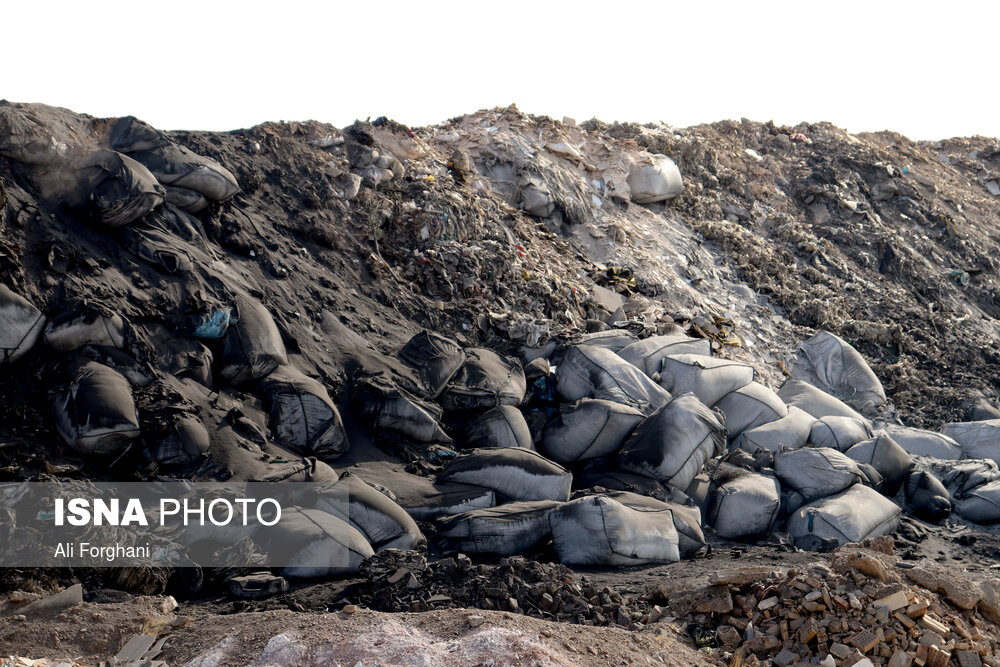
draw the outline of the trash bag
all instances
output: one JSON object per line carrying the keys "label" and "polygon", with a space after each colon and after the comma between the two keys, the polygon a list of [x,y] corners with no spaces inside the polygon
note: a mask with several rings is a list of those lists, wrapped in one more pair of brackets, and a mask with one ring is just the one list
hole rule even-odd
{"label": "trash bag", "polygon": [[782,448],[789,449],[799,449],[807,443],[813,426],[816,420],[813,416],[795,406],[788,406],[786,417],[743,431],[733,442],[733,448],[738,448],[753,454],[760,450],[776,451]]}
{"label": "trash bag", "polygon": [[904,484],[904,490],[907,503],[911,508],[914,514],[931,522],[938,523],[950,516],[952,509],[951,498],[949,493],[940,480],[928,471],[913,471],[907,478]]}
{"label": "trash bag", "polygon": [[725,449],[726,431],[717,413],[708,408],[691,393],[686,393],[675,398],[644,420],[626,443],[619,457],[619,468],[650,476],[680,491],[684,491],[702,468],[708,459],[721,454]]}
{"label": "trash bag", "polygon": [[913,466],[913,458],[890,436],[883,433],[853,446],[845,452],[846,456],[859,463],[871,465],[883,477],[883,486],[879,491],[888,496],[895,496]]}
{"label": "trash bag", "polygon": [[603,461],[594,461],[595,465],[587,465],[584,469],[574,476],[574,487],[582,489],[587,489],[595,487],[602,487],[609,490],[634,493],[638,495],[660,498],[666,497],[672,490],[665,486],[657,480],[648,476],[619,470],[607,470]]}
{"label": "trash bag", "polygon": [[165,433],[161,434],[147,452],[148,459],[157,463],[159,468],[182,468],[198,464],[209,450],[212,441],[207,430],[200,420],[191,416],[182,416],[172,421]]}
{"label": "trash bag", "polygon": [[641,370],[648,376],[652,377],[660,371],[662,361],[666,356],[684,354],[693,354],[703,356],[711,356],[711,341],[706,338],[693,338],[683,334],[669,334],[667,335],[654,336],[629,344],[618,352],[619,356]]}
{"label": "trash bag", "polygon": [[1000,479],[1000,468],[993,460],[979,459],[956,461],[921,461],[921,465],[927,465],[931,472],[944,484],[952,498],[960,499],[976,488],[983,485]]}
{"label": "trash bag", "polygon": [[855,461],[835,449],[810,447],[789,451],[780,451],[774,455],[774,470],[782,484],[797,491],[808,501],[834,495],[855,484],[869,482],[868,478]]}
{"label": "trash bag", "polygon": [[393,491],[401,507],[416,521],[431,521],[440,517],[456,515],[465,512],[492,507],[496,504],[495,493],[492,489],[466,484],[439,482],[412,474],[405,485],[393,482]]}
{"label": "trash bag", "polygon": [[865,539],[891,534],[899,525],[901,510],[896,504],[869,487],[857,484],[835,495],[808,503],[797,510],[788,518],[786,529],[799,545],[811,538],[819,539],[832,538],[840,545],[859,542]]}
{"label": "trash bag", "polygon": [[995,480],[984,484],[973,489],[966,494],[964,498],[957,500],[955,510],[964,518],[975,523],[986,524],[1000,522],[1000,480]]}
{"label": "trash bag", "polygon": [[460,552],[484,555],[507,556],[521,554],[538,546],[548,540],[551,535],[549,512],[563,504],[559,501],[541,500],[510,503],[495,507],[470,511],[439,520],[437,524],[438,534],[448,539],[449,548],[445,548],[445,553]]}
{"label": "trash bag", "polygon": [[346,452],[349,445],[346,433],[337,407],[322,384],[291,366],[280,366],[259,383],[258,389],[271,416],[276,440],[279,444],[303,455],[314,456],[324,460],[337,458]]}
{"label": "trash bag", "polygon": [[757,382],[751,382],[745,386],[727,394],[714,406],[723,412],[726,418],[725,422],[730,443],[737,439],[743,431],[787,417],[788,411],[784,403],[771,389]]}
{"label": "trash bag", "polygon": [[113,150],[123,153],[128,153],[152,149],[163,144],[167,141],[162,132],[158,130],[141,120],[133,116],[127,116],[116,119],[111,129],[109,137],[109,144]]}
{"label": "trash bag", "polygon": [[867,422],[848,417],[836,416],[827,416],[818,419],[811,429],[809,443],[816,447],[829,447],[844,452],[858,443],[871,438],[873,434],[872,430]]}
{"label": "trash bag", "polygon": [[11,364],[25,355],[37,342],[45,326],[45,316],[25,299],[12,291],[5,285],[0,284],[0,366]]}
{"label": "trash bag", "polygon": [[67,390],[57,395],[54,402],[54,413],[57,430],[70,447],[85,454],[112,454],[122,450],[141,433],[138,416],[128,380],[116,371],[94,362],[87,362],[80,367]]}
{"label": "trash bag", "polygon": [[664,357],[661,363],[659,385],[674,395],[692,392],[706,405],[713,406],[726,395],[747,385],[753,380],[754,372],[752,367],[735,361],[692,354],[682,354]]}
{"label": "trash bag", "polygon": [[239,186],[235,176],[215,160],[197,154],[184,147],[169,142],[146,150],[134,152],[130,155],[146,167],[163,186],[183,187],[200,193],[212,201],[226,201],[239,192]]}
{"label": "trash bag", "polygon": [[394,431],[416,442],[449,444],[452,440],[443,430],[438,422],[443,414],[439,405],[423,401],[411,395],[380,375],[359,381],[354,393],[354,400],[358,413],[373,429]]}
{"label": "trash bag", "polygon": [[190,273],[197,261],[206,261],[209,255],[202,226],[198,220],[168,203],[159,210],[127,228],[123,234],[126,248],[138,257],[165,273],[184,275]]}
{"label": "trash bag", "polygon": [[886,402],[885,392],[879,380],[858,351],[842,339],[826,331],[821,331],[797,347],[796,352],[788,364],[792,377],[809,383],[859,410],[881,406]]}
{"label": "trash bag", "polygon": [[460,345],[449,338],[429,331],[422,331],[411,338],[399,352],[399,358],[405,363],[416,370],[424,390],[424,398],[435,399],[442,393],[449,382],[461,368],[465,361],[466,355]]}
{"label": "trash bag", "polygon": [[557,415],[545,428],[541,446],[549,458],[560,463],[566,463],[612,455],[620,451],[628,437],[643,419],[643,414],[637,409],[616,402],[597,399],[583,398],[573,403],[561,404]]}
{"label": "trash bag", "polygon": [[624,491],[610,491],[602,494],[632,508],[641,510],[645,509],[658,510],[667,509],[671,511],[673,522],[678,535],[678,545],[681,556],[692,556],[708,545],[701,526],[701,513],[699,508],[692,504],[684,504],[670,500],[660,500],[635,493]]}
{"label": "trash bag", "polygon": [[670,401],[670,395],[639,370],[610,351],[597,346],[579,345],[568,348],[557,370],[557,393],[564,402],[573,402],[586,397],[611,401],[635,408],[647,415]]}
{"label": "trash bag", "polygon": [[1000,419],[1000,409],[992,403],[986,398],[981,397],[975,400],[974,404],[970,407],[969,414],[970,421],[981,421],[995,419]]}
{"label": "trash bag", "polygon": [[664,201],[675,197],[683,192],[683,181],[678,167],[669,157],[658,154],[646,155],[635,165],[630,169],[627,179],[632,201],[641,204],[646,204]]}
{"label": "trash bag", "polygon": [[82,210],[87,215],[111,227],[121,227],[137,220],[165,202],[165,191],[146,167],[126,155],[101,148],[84,159],[78,170],[75,190],[67,194],[66,203],[72,208]]}
{"label": "trash bag", "polygon": [[519,361],[511,358],[501,356],[489,350],[476,348],[467,350],[465,363],[455,375],[445,389],[440,401],[445,410],[465,410],[495,407],[501,405],[518,405],[523,402],[526,390],[526,383],[524,373]]}
{"label": "trash bag", "polygon": [[580,498],[566,503],[551,511],[549,516],[554,546],[560,561],[568,565],[603,566],[630,566],[647,564],[676,562],[680,560],[679,539],[669,508],[655,509],[629,507],[607,496],[596,495]]}
{"label": "trash bag", "polygon": [[223,339],[220,376],[235,385],[264,378],[280,366],[287,365],[288,361],[281,335],[269,312],[259,300],[244,295],[238,300],[235,325],[230,325]]}
{"label": "trash bag", "polygon": [[261,465],[247,481],[268,482],[313,482],[318,483],[335,482],[339,479],[337,473],[327,464],[312,457],[307,457],[296,460],[271,459]]}
{"label": "trash bag", "polygon": [[208,207],[210,203],[209,199],[199,192],[187,188],[170,186],[165,186],[165,199],[167,203],[191,214],[197,213]]}
{"label": "trash bag", "polygon": [[504,405],[465,417],[460,439],[464,448],[490,448],[521,447],[534,450],[531,431],[520,409],[510,405]]}
{"label": "trash bag", "polygon": [[[413,518],[398,503],[354,474],[345,474],[340,480],[331,485],[317,485],[316,490],[317,508],[340,517],[362,533],[375,551],[392,548],[407,550],[416,548],[425,542],[425,538]],[[347,487],[346,502],[342,490]],[[331,490],[329,495],[324,493],[324,488]],[[324,496],[329,501],[324,503]]]}
{"label": "trash bag", "polygon": [[546,500],[567,501],[572,483],[572,475],[568,470],[533,451],[523,448],[502,448],[473,450],[448,463],[438,477],[438,481],[465,483],[489,488],[513,501]]}
{"label": "trash bag", "polygon": [[121,316],[97,305],[82,304],[75,308],[59,314],[50,321],[45,330],[45,341],[53,349],[64,352],[70,352],[89,344],[123,348],[125,341],[125,323]]}
{"label": "trash bag", "polygon": [[600,347],[615,353],[616,354],[630,345],[636,342],[636,338],[632,334],[625,330],[619,329],[610,329],[599,331],[582,334],[576,344],[583,345]]}
{"label": "trash bag", "polygon": [[520,174],[515,194],[517,206],[530,215],[539,218],[547,218],[555,212],[556,202],[544,181],[540,178],[525,174]]}
{"label": "trash bag", "polygon": [[992,419],[974,422],[957,422],[944,425],[941,430],[943,434],[951,438],[959,444],[962,450],[963,458],[990,459],[1000,464],[1000,419]]}
{"label": "trash bag", "polygon": [[716,473],[715,486],[710,510],[707,519],[717,535],[725,539],[737,539],[755,536],[764,536],[770,533],[779,517],[782,497],[780,482],[773,476],[740,469],[733,466],[725,466]]}
{"label": "trash bag", "polygon": [[923,429],[887,424],[884,429],[905,451],[912,455],[924,456],[944,460],[956,460],[963,458],[963,451],[961,446],[951,438],[943,434]]}
{"label": "trash bag", "polygon": [[279,569],[280,574],[287,577],[304,578],[343,576],[357,573],[363,560],[374,555],[374,550],[362,533],[341,518],[320,510],[294,507],[282,507],[282,520],[277,524],[257,533],[258,544],[272,562],[288,563]]}
{"label": "trash bag", "polygon": [[777,393],[780,398],[789,406],[793,405],[805,411],[817,419],[828,416],[841,416],[852,417],[861,421],[867,421],[862,415],[849,406],[833,396],[806,382],[789,377],[784,383]]}
{"label": "trash bag", "polygon": [[156,371],[149,363],[141,363],[126,351],[103,345],[87,345],[76,352],[83,358],[96,362],[113,369],[126,377],[131,384],[140,387],[145,387],[151,384],[156,378]]}

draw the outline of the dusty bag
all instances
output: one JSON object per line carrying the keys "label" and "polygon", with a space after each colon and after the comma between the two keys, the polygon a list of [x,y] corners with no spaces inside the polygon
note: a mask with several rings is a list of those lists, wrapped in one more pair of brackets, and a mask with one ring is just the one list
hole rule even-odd
{"label": "dusty bag", "polygon": [[123,449],[140,434],[139,420],[128,380],[114,370],[93,362],[89,362],[80,367],[66,391],[57,396],[54,402],[54,413],[57,430],[71,448],[87,454],[112,454]]}
{"label": "dusty bag", "polygon": [[548,457],[560,463],[566,463],[616,454],[624,446],[625,442],[644,417],[640,410],[612,401],[584,398],[573,403],[560,405],[556,418],[545,427],[541,448]]}
{"label": "dusty bag", "polygon": [[316,456],[322,459],[337,458],[346,452],[349,445],[339,411],[322,384],[290,366],[281,366],[261,381],[258,387],[272,418],[277,443],[304,455]]}
{"label": "dusty bag", "polygon": [[692,394],[688,393],[677,397],[655,412],[640,424],[625,445],[619,457],[619,465],[622,469],[653,477],[678,490],[684,491],[699,472],[707,460],[722,453],[725,449],[726,431],[717,414],[707,407]]}
{"label": "dusty bag", "polygon": [[959,422],[946,424],[942,428],[942,433],[956,441],[961,446],[963,458],[984,459],[990,459],[1000,464],[1000,418],[974,422]]}
{"label": "dusty bag", "polygon": [[175,419],[147,452],[149,459],[156,462],[160,468],[177,468],[195,465],[200,462],[211,446],[211,439],[205,426],[197,418],[188,416]]}
{"label": "dusty bag", "polygon": [[199,155],[181,146],[169,142],[149,149],[132,153],[133,158],[144,165],[160,183],[166,186],[183,187],[197,192],[214,201],[226,201],[239,192],[239,185],[234,175],[213,159]]}
{"label": "dusty bag", "polygon": [[210,255],[205,239],[205,233],[199,221],[191,216],[168,203],[159,210],[126,229],[123,234],[126,248],[138,257],[166,273],[183,275],[191,272],[197,260],[205,262]]}
{"label": "dusty bag", "polygon": [[670,394],[659,386],[639,370],[610,351],[596,346],[583,345],[569,347],[557,369],[557,392],[564,402],[573,402],[586,397],[611,401],[632,407],[647,415],[670,401]]}
{"label": "dusty bag", "polygon": [[660,500],[643,495],[624,491],[610,491],[599,495],[606,496],[634,509],[671,510],[674,526],[678,534],[678,545],[681,556],[692,556],[705,547],[707,543],[701,525],[701,513],[699,508],[692,504],[684,504],[670,500]]}
{"label": "dusty bag", "polygon": [[525,174],[520,174],[515,195],[517,206],[530,215],[539,218],[545,218],[550,216],[555,212],[556,202],[544,181],[540,178]]}
{"label": "dusty bag", "polygon": [[575,487],[582,489],[588,489],[596,487],[602,487],[609,490],[634,493],[638,495],[660,498],[666,498],[672,489],[666,487],[656,479],[644,475],[618,470],[607,470],[603,461],[596,461],[600,465],[588,466],[574,476]]}
{"label": "dusty bag", "polygon": [[542,500],[510,503],[496,507],[471,511],[439,520],[437,525],[439,534],[448,539],[453,547],[445,551],[505,556],[521,554],[547,541],[551,535],[549,520],[550,512],[561,505],[559,501]]}
{"label": "dusty bag", "polygon": [[639,204],[646,204],[664,201],[675,197],[683,192],[683,181],[678,167],[669,157],[658,154],[643,155],[643,159],[630,169],[627,179],[630,191],[631,200]]}
{"label": "dusty bag", "polygon": [[818,419],[811,429],[809,443],[816,447],[828,447],[842,452],[846,451],[858,443],[871,438],[873,433],[868,423],[850,417],[834,416],[827,416]]}
{"label": "dusty bag", "polygon": [[883,486],[880,490],[886,495],[894,497],[913,466],[912,456],[907,452],[887,434],[881,434],[853,446],[845,452],[846,456],[859,463],[871,465],[883,477]]}
{"label": "dusty bag", "polygon": [[98,345],[87,345],[77,351],[80,357],[102,364],[122,374],[135,386],[144,387],[152,383],[156,377],[156,370],[148,363],[141,363],[132,356],[128,352],[111,347]]}
{"label": "dusty bag", "polygon": [[461,443],[464,448],[494,448],[517,447],[534,449],[531,431],[520,409],[510,405],[503,405],[476,414],[467,418],[461,432]]}
{"label": "dusty bag", "polygon": [[570,565],[611,566],[628,566],[656,563],[676,562],[680,560],[678,535],[669,509],[653,509],[629,507],[609,497],[598,495],[585,497],[566,503],[555,509],[549,515],[553,541],[560,562]]}
{"label": "dusty bag", "polygon": [[783,485],[798,492],[808,501],[833,495],[855,484],[869,482],[868,478],[855,461],[838,451],[830,448],[816,448],[810,447],[791,451],[780,451],[774,455],[774,470]]}
{"label": "dusty bag", "polygon": [[489,488],[513,501],[550,500],[567,501],[573,478],[568,470],[533,451],[522,448],[473,450],[448,463],[438,477],[439,481],[456,482]]}
{"label": "dusty bag", "polygon": [[431,332],[423,331],[410,339],[399,352],[399,358],[405,363],[416,370],[424,390],[424,397],[432,399],[437,398],[455,375],[462,367],[465,361],[465,353],[459,344],[444,336]]}
{"label": "dusty bag", "polygon": [[918,516],[936,523],[946,519],[951,513],[952,507],[950,494],[938,478],[927,470],[912,472],[907,478],[904,484],[904,490],[907,503]]}
{"label": "dusty bag", "polygon": [[[317,497],[316,508],[341,517],[364,535],[375,551],[391,548],[408,550],[416,548],[425,542],[425,538],[413,518],[396,502],[355,475],[346,474],[338,481],[329,485],[318,485],[315,492]],[[343,490],[346,486],[346,504]],[[324,493],[324,488],[329,489],[330,493]]]}
{"label": "dusty bag", "polygon": [[825,331],[821,331],[797,347],[796,352],[789,363],[790,372],[793,377],[811,384],[858,409],[881,406],[886,400],[885,392],[880,382],[859,352],[841,338]]}
{"label": "dusty bag", "polygon": [[666,356],[684,354],[694,354],[702,356],[711,356],[711,341],[706,338],[692,338],[684,334],[669,334],[650,337],[630,344],[618,351],[620,357],[638,368],[650,377],[659,372],[663,360]]}
{"label": "dusty bag", "polygon": [[906,451],[912,455],[924,456],[944,460],[954,460],[961,459],[963,455],[962,447],[951,438],[943,434],[923,429],[887,424],[884,430]]}
{"label": "dusty bag", "polygon": [[771,389],[757,382],[750,383],[726,395],[714,405],[725,414],[729,441],[733,443],[744,431],[787,417],[788,411],[784,403]]}
{"label": "dusty bag", "polygon": [[690,354],[665,356],[661,364],[659,385],[674,395],[692,392],[706,405],[713,406],[726,395],[749,384],[753,380],[754,372],[753,367],[730,360]]}
{"label": "dusty bag", "polygon": [[0,284],[0,367],[12,363],[24,356],[37,342],[45,326],[45,316],[25,299],[12,291],[5,285]]}
{"label": "dusty bag", "polygon": [[235,325],[230,324],[223,339],[222,350],[222,363],[219,374],[234,385],[264,378],[280,366],[287,365],[288,361],[285,348],[279,330],[269,312],[259,300],[247,296],[239,299]]}
{"label": "dusty bag", "polygon": [[981,524],[995,523],[1000,521],[1000,480],[996,480],[977,487],[967,493],[965,497],[957,501],[955,509],[963,518]]}
{"label": "dusty bag", "polygon": [[922,464],[929,464],[929,469],[945,486],[953,498],[963,498],[967,493],[980,486],[1000,479],[1000,468],[993,460],[979,459],[951,461],[944,462],[938,461],[921,461]]}
{"label": "dusty bag", "polygon": [[287,563],[278,571],[284,576],[300,578],[330,577],[358,573],[361,561],[374,555],[374,550],[362,533],[341,518],[320,510],[297,507],[283,507],[281,522],[258,534],[258,544],[273,562]]}
{"label": "dusty bag", "polygon": [[862,415],[849,406],[833,396],[806,382],[792,378],[788,378],[777,393],[779,397],[789,406],[796,406],[818,419],[827,416],[839,416],[852,417],[861,421],[867,421]]}
{"label": "dusty bag", "polygon": [[167,141],[161,132],[143,121],[133,116],[128,116],[117,118],[112,126],[108,139],[111,148],[122,153],[128,153],[151,149],[161,145]]}
{"label": "dusty bag", "polygon": [[491,489],[472,485],[443,482],[437,482],[431,479],[415,475],[410,475],[406,484],[393,483],[393,491],[400,506],[416,521],[430,521],[442,517],[495,506],[495,492]]}
{"label": "dusty bag", "polygon": [[359,415],[374,429],[393,431],[417,442],[428,443],[450,443],[451,439],[443,430],[438,422],[443,414],[439,405],[423,401],[409,394],[385,378],[377,376],[362,380],[357,386],[354,395],[354,401]]}
{"label": "dusty bag", "polygon": [[617,354],[619,352],[635,342],[636,338],[632,334],[625,330],[619,329],[610,329],[606,330],[582,334],[579,338],[577,344],[590,346],[601,347]]}
{"label": "dusty bag", "polygon": [[127,156],[110,150],[98,150],[85,159],[77,172],[76,190],[67,197],[66,203],[72,208],[81,209],[89,216],[111,227],[124,226],[142,217],[165,202],[165,191],[146,167]]}
{"label": "dusty bag", "polygon": [[77,308],[62,313],[51,320],[45,330],[45,342],[54,349],[65,352],[73,351],[89,344],[123,348],[125,340],[125,323],[121,316],[102,307],[82,303]]}
{"label": "dusty bag", "polygon": [[519,405],[524,399],[526,388],[526,382],[523,369],[517,360],[501,356],[489,350],[477,348],[467,350],[465,363],[446,387],[441,399],[442,407],[446,410],[465,410],[495,407],[501,405]]}
{"label": "dusty bag", "polygon": [[788,519],[786,529],[798,544],[811,537],[816,539],[833,538],[840,545],[859,542],[865,539],[891,534],[899,526],[901,511],[896,504],[869,487],[857,484],[839,494],[809,503],[796,510]]}
{"label": "dusty bag", "polygon": [[794,406],[788,406],[786,417],[744,431],[733,441],[733,448],[738,448],[753,454],[760,450],[776,451],[782,448],[789,449],[798,449],[804,446],[808,441],[811,431],[816,419],[801,409]]}
{"label": "dusty bag", "polygon": [[721,478],[717,476],[711,507],[707,519],[719,536],[725,539],[735,539],[769,534],[777,521],[781,507],[781,485],[774,476],[743,470],[730,466],[725,469]]}
{"label": "dusty bag", "polygon": [[170,186],[164,186],[166,192],[165,199],[167,203],[191,214],[200,212],[209,206],[210,200],[199,192],[187,188]]}

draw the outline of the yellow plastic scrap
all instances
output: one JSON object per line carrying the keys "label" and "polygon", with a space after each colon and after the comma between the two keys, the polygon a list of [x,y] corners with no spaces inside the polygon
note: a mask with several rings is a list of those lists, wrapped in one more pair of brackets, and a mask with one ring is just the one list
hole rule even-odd
{"label": "yellow plastic scrap", "polygon": [[736,326],[732,319],[712,314],[708,317],[698,317],[693,320],[690,327],[691,332],[699,337],[711,339],[713,349],[720,349],[725,346],[742,347],[745,343],[744,339],[735,331]]}

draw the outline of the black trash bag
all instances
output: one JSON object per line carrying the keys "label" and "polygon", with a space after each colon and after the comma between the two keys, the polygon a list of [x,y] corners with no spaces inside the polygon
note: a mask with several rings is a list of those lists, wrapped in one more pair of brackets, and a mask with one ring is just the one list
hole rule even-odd
{"label": "black trash bag", "polygon": [[231,198],[241,190],[235,176],[215,160],[195,153],[184,147],[169,142],[149,149],[132,153],[133,158],[144,165],[162,185],[186,188],[200,193],[212,201],[222,202]]}
{"label": "black trash bag", "polygon": [[934,523],[939,523],[950,516],[952,509],[951,496],[940,480],[928,471],[917,471],[910,474],[906,479],[904,489],[906,500],[915,515],[919,517]]}
{"label": "black trash bag", "polygon": [[437,478],[442,481],[476,485],[492,489],[499,494],[513,501],[544,500],[568,500],[573,477],[568,470],[533,451],[524,448],[474,449],[448,463]]}
{"label": "black trash bag", "polygon": [[495,407],[501,405],[519,405],[523,402],[526,391],[526,382],[523,370],[519,361],[499,355],[489,350],[475,348],[466,351],[467,357],[464,364],[444,390],[441,403],[445,410],[465,410]]}
{"label": "black trash bag", "polygon": [[337,458],[347,451],[349,444],[339,411],[326,389],[321,383],[290,366],[280,366],[258,384],[258,388],[273,421],[275,437],[278,443],[296,452],[325,460]]}
{"label": "black trash bag", "polygon": [[359,381],[356,385],[353,398],[358,414],[369,426],[377,431],[385,429],[396,433],[415,442],[449,444],[451,439],[440,426],[439,421],[442,415],[442,410],[438,405],[421,400],[402,389],[389,380],[381,376],[375,376]]}
{"label": "black trash bag", "polygon": [[497,507],[470,511],[438,520],[437,533],[446,538],[445,553],[459,552],[484,555],[505,556],[521,554],[538,546],[549,539],[551,532],[549,521],[550,512],[561,505],[560,501],[545,500],[508,503]]}
{"label": "black trash bag", "polygon": [[76,173],[77,181],[73,190],[66,195],[66,202],[71,208],[82,210],[86,215],[112,227],[124,226],[137,220],[164,203],[166,192],[148,169],[128,156],[110,150],[98,150],[84,159]]}
{"label": "black trash bag", "polygon": [[261,302],[247,295],[238,299],[235,325],[230,324],[223,339],[221,366],[219,373],[223,378],[235,385],[264,378],[280,366],[287,365],[288,361],[281,335],[271,315]]}
{"label": "black trash bag", "polygon": [[405,363],[415,369],[422,384],[425,398],[436,399],[444,390],[447,384],[461,368],[465,361],[465,353],[459,344],[446,337],[432,332],[423,331],[410,339],[399,352],[399,358]]}
{"label": "black trash bag", "polygon": [[460,435],[456,436],[464,448],[493,448],[518,447],[534,449],[531,432],[521,410],[512,405],[504,405],[484,411],[463,416],[460,420],[461,424],[458,431]]}
{"label": "black trash bag", "polygon": [[85,454],[107,455],[121,451],[141,433],[138,415],[128,380],[118,372],[95,362],[87,362],[80,367],[68,388],[56,396],[54,403],[54,413],[57,430],[70,447]]}

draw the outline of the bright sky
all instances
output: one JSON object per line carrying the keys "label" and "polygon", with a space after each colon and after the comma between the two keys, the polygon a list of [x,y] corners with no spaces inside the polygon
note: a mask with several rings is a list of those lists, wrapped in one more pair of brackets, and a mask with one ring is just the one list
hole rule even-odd
{"label": "bright sky", "polygon": [[1000,21],[1000,2],[841,1],[837,2],[657,1],[555,2],[517,0],[448,2],[391,0],[228,2],[206,0],[53,2],[12,0],[3,6],[3,59],[0,98],[62,106],[97,116],[135,115],[162,129],[235,129],[270,120],[321,120],[343,126],[358,118],[388,116],[412,126],[435,123],[482,108],[516,103],[523,112],[584,119],[660,121],[679,126],[743,117],[782,124],[828,120],[851,131],[894,129],[918,140],[977,134],[1000,137],[1000,57],[995,38]]}

